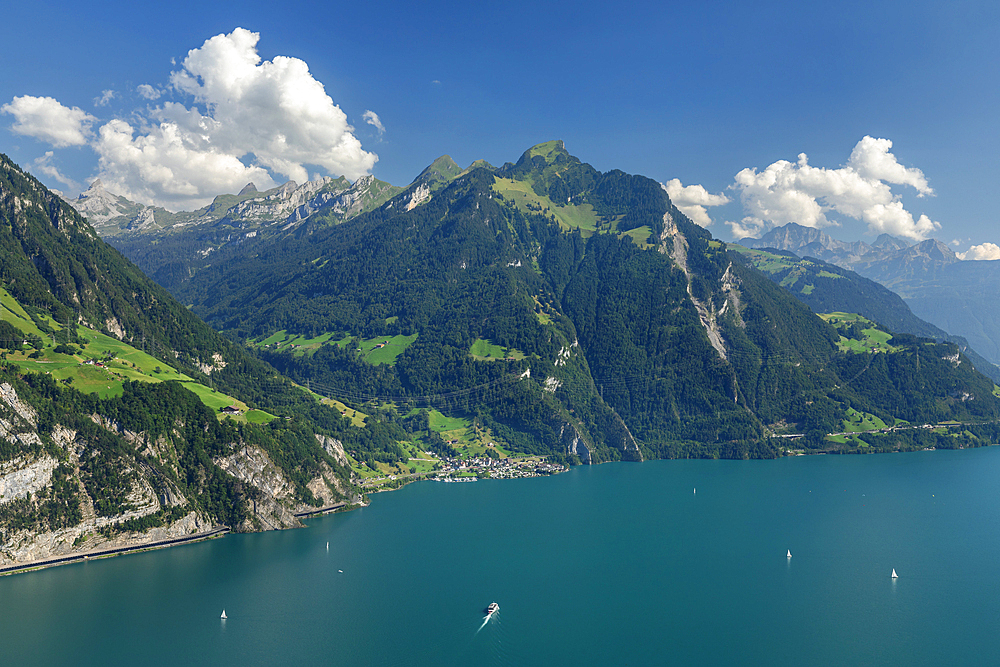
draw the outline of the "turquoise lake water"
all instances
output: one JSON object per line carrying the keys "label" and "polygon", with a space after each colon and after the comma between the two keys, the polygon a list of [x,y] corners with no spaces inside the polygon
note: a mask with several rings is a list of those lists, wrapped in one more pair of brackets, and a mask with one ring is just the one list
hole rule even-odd
{"label": "turquoise lake water", "polygon": [[[375,496],[369,508],[310,521],[307,529],[228,537],[203,543],[0,578],[0,665],[666,665],[995,665],[1000,658],[1000,446],[987,449],[869,456],[820,456],[768,461],[663,461],[581,467],[555,477],[456,484],[425,482]],[[483,607],[496,600],[501,610],[483,627]]]}

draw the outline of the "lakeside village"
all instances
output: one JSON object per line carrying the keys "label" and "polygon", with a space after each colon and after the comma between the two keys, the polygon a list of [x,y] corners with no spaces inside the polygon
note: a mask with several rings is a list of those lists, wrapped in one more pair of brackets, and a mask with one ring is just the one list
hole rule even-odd
{"label": "lakeside village", "polygon": [[543,456],[533,456],[518,458],[502,458],[498,459],[486,457],[461,458],[437,455],[433,452],[427,452],[437,463],[432,471],[414,473],[406,475],[378,475],[364,480],[360,486],[368,490],[378,490],[398,487],[409,482],[423,479],[444,482],[474,482],[480,479],[512,479],[545,476],[567,471],[568,467],[561,464],[547,462]]}

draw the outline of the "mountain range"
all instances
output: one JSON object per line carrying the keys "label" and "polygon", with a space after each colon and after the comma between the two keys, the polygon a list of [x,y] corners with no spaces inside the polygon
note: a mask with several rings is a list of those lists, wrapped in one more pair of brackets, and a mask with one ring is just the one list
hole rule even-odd
{"label": "mountain range", "polygon": [[534,455],[569,464],[671,457],[771,458],[795,451],[863,452],[980,445],[996,440],[1000,406],[993,382],[976,370],[957,344],[890,330],[871,315],[814,313],[791,292],[681,214],[657,181],[615,170],[601,173],[550,140],[498,168],[480,160],[464,168],[442,156],[404,189],[369,179],[330,179],[258,193],[251,185],[192,214],[137,207],[95,185],[77,203],[163,285],[156,284],[102,239],[84,217],[4,157],[0,167],[0,562],[11,563],[217,527],[256,530],[297,525],[296,514],[359,501],[366,484],[429,473],[447,461]]}
{"label": "mountain range", "polygon": [[209,205],[196,211],[174,213],[161,208],[142,205],[106,191],[99,179],[70,204],[88,219],[103,238],[121,250],[145,272],[164,285],[189,275],[231,253],[242,251],[242,246],[289,230],[306,218],[336,224],[377,206],[402,190],[366,175],[352,184],[345,178],[324,178],[299,185],[292,181],[261,193],[250,182],[236,195],[220,195]]}
{"label": "mountain range", "polygon": [[773,249],[748,249],[738,244],[729,244],[730,249],[744,257],[755,267],[791,293],[818,314],[837,312],[856,313],[876,322],[893,332],[910,334],[940,341],[952,341],[968,357],[975,368],[1000,384],[1000,368],[977,353],[963,337],[954,335],[916,316],[901,297],[884,286],[857,273],[812,257],[802,258],[788,251]]}
{"label": "mountain range", "polygon": [[791,252],[801,257],[813,257],[854,271],[881,284],[900,295],[917,316],[952,334],[966,339],[971,347],[993,364],[1000,364],[1000,312],[995,307],[995,296],[1000,288],[1000,261],[962,260],[945,244],[933,238],[913,245],[883,233],[872,245],[862,242],[846,243],[834,239],[822,231],[790,223],[769,231],[759,239],[747,238],[740,241],[741,245],[752,248],[774,248]]}
{"label": "mountain range", "polygon": [[[470,415],[473,428],[520,451],[561,452],[588,461],[685,455],[772,456],[778,453],[768,435],[789,430],[833,433],[857,406],[888,421],[930,419],[930,413],[902,412],[903,400],[889,407],[872,387],[847,387],[835,368],[854,370],[855,357],[836,328],[811,315],[789,295],[679,212],[656,181],[615,171],[601,173],[569,154],[559,141],[529,148],[518,161],[497,168],[480,161],[463,169],[446,156],[434,162],[410,186],[354,217],[333,221],[319,214],[275,227],[206,263],[168,272],[151,261],[153,252],[133,251],[137,261],[215,328],[257,350],[259,356],[290,377],[342,401],[390,398],[405,423],[416,406],[427,404],[444,412]],[[972,392],[950,390],[938,398],[955,410],[953,395],[981,396],[982,405],[993,402],[991,381]],[[902,361],[912,340],[874,361]],[[394,350],[385,362],[371,363],[371,345]],[[943,343],[938,359],[957,358],[958,346]],[[134,235],[136,245],[155,248],[157,242]],[[896,372],[890,363],[882,372],[885,382]]]}

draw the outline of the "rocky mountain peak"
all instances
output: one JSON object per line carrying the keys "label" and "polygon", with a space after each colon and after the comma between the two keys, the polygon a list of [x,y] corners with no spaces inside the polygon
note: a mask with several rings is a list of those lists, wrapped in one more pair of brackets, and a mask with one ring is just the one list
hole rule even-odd
{"label": "rocky mountain peak", "polygon": [[122,216],[133,216],[144,208],[142,205],[110,192],[105,189],[100,179],[95,179],[87,190],[83,192],[74,200],[69,200],[69,204],[88,219],[88,220],[100,233],[104,224],[113,219]]}
{"label": "rocky mountain peak", "polygon": [[829,249],[843,244],[818,229],[808,227],[792,222],[780,227],[775,228],[762,235],[759,239],[747,238],[741,240],[740,244],[749,247],[758,248],[769,247],[798,253],[808,246],[814,256],[817,250]]}
{"label": "rocky mountain peak", "polygon": [[253,182],[250,182],[244,186],[238,194],[238,196],[242,196],[258,192],[257,188]]}
{"label": "rocky mountain peak", "polygon": [[888,250],[901,250],[907,248],[910,244],[903,240],[885,233],[884,233],[879,235],[872,245],[873,248],[878,248]]}
{"label": "rocky mountain peak", "polygon": [[905,254],[909,257],[919,257],[949,263],[959,261],[955,253],[946,245],[935,239],[929,239],[910,247]]}
{"label": "rocky mountain peak", "polygon": [[277,193],[279,197],[283,198],[287,198],[291,196],[299,186],[295,181],[290,180],[279,187]]}

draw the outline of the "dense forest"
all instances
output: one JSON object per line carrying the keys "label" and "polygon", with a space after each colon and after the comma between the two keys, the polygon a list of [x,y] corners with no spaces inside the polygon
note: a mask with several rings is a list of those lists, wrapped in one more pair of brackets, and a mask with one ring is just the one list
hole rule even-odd
{"label": "dense forest", "polygon": [[[464,170],[442,157],[405,190],[385,188],[350,220],[323,211],[215,256],[212,262],[157,275],[169,292],[104,242],[78,213],[2,156],[0,166],[0,463],[27,479],[44,479],[0,501],[0,559],[24,559],[19,546],[46,532],[71,536],[59,549],[82,549],[93,540],[162,528],[189,532],[220,524],[247,531],[298,524],[292,512],[359,498],[366,478],[429,471],[449,457],[536,455],[567,464],[682,457],[773,458],[794,451],[876,451],[987,445],[1000,431],[1000,390],[974,368],[957,343],[905,333],[874,316],[817,317],[809,308],[879,304],[891,323],[892,299],[857,286],[835,300],[832,283],[849,282],[847,274],[789,266],[768,275],[682,215],[656,181],[616,171],[601,173],[567,153],[561,142],[546,142],[497,169],[481,161]],[[790,276],[809,280],[810,289],[788,290]]]}

